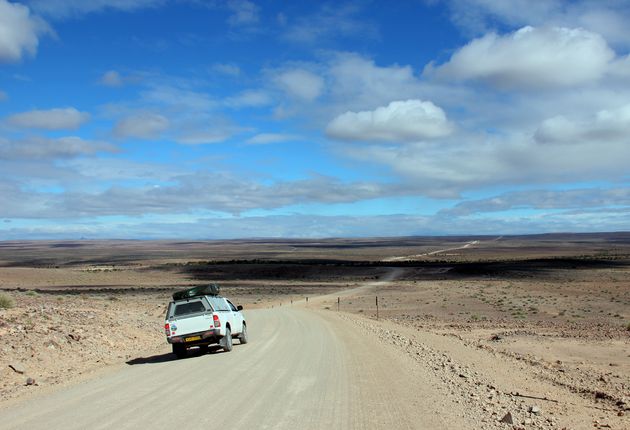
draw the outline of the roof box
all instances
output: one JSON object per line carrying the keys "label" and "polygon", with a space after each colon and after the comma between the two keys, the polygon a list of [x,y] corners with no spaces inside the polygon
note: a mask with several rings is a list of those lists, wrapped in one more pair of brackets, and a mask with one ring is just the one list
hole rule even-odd
{"label": "roof box", "polygon": [[211,285],[200,286],[191,288],[186,290],[175,292],[172,296],[174,300],[180,300],[195,297],[206,295],[219,295],[219,286],[215,284],[209,284]]}

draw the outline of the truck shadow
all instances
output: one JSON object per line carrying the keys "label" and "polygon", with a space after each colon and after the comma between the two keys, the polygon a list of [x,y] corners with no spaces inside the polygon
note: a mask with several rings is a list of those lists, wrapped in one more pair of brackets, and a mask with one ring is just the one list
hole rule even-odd
{"label": "truck shadow", "polygon": [[[126,361],[126,365],[153,364],[162,363],[166,362],[177,361],[178,359],[174,354],[169,352],[169,353],[158,354],[146,357],[139,357]],[[221,347],[217,345],[212,345],[205,349],[189,350],[187,355],[184,359],[202,356],[208,354],[222,353],[223,352]]]}

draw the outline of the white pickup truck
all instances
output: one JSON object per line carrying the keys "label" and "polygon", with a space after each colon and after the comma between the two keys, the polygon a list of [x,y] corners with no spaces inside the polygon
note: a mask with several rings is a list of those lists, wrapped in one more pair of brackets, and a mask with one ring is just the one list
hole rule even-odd
{"label": "white pickup truck", "polygon": [[186,357],[188,348],[195,347],[206,349],[211,344],[219,344],[225,352],[232,351],[232,341],[235,336],[241,344],[247,343],[247,324],[241,311],[243,306],[235,307],[230,301],[220,295],[196,295],[191,297],[176,299],[169,303],[165,320],[165,333],[174,353],[179,358]]}

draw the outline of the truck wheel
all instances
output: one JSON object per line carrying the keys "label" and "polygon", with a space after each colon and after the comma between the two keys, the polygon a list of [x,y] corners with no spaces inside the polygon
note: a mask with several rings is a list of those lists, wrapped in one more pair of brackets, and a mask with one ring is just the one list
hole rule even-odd
{"label": "truck wheel", "polygon": [[227,326],[225,335],[222,340],[223,344],[222,345],[224,351],[226,352],[230,352],[233,348],[231,331],[229,327],[228,328]]}
{"label": "truck wheel", "polygon": [[172,343],[172,348],[173,352],[179,360],[180,359],[186,357],[186,347],[182,344],[178,344],[174,343],[173,345]]}
{"label": "truck wheel", "polygon": [[248,342],[247,331],[247,327],[245,323],[243,323],[243,326],[241,334],[238,336],[240,344],[245,344]]}

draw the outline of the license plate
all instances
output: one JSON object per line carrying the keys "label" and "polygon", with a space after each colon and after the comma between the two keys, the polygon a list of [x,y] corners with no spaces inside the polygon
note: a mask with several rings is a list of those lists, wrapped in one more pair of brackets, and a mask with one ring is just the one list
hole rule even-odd
{"label": "license plate", "polygon": [[201,339],[201,336],[191,336],[193,337],[189,337],[185,338],[185,342],[189,342],[196,341]]}

